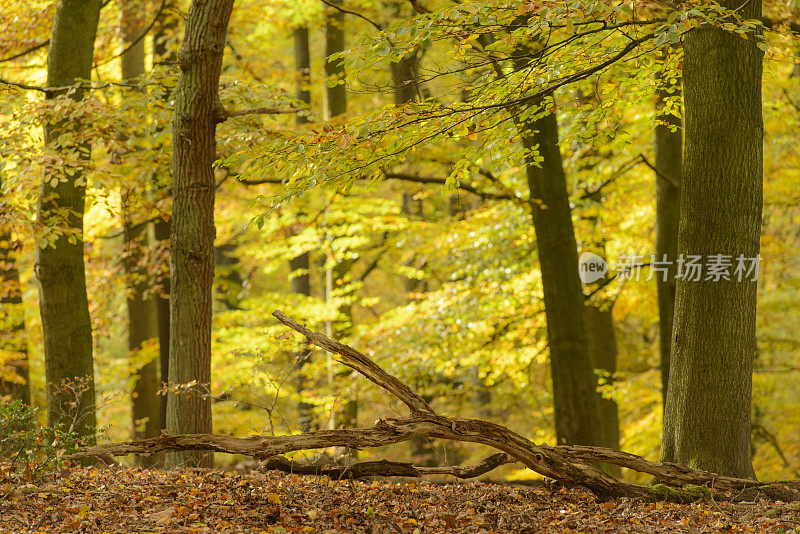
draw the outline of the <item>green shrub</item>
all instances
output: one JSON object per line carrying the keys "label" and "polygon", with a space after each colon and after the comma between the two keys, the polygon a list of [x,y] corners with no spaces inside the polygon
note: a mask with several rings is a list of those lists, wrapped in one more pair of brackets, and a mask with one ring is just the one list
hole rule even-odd
{"label": "green shrub", "polygon": [[0,402],[0,461],[9,462],[14,471],[23,470],[28,476],[61,466],[63,454],[74,452],[78,443],[78,436],[74,433],[55,428],[41,427],[37,422],[37,410],[19,401]]}

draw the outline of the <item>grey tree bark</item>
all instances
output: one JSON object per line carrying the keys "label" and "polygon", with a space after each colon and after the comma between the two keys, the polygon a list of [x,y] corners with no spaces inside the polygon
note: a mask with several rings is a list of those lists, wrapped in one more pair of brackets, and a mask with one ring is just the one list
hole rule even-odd
{"label": "grey tree bark", "polygon": [[[218,93],[227,27],[233,7],[233,0],[193,0],[189,9],[185,36],[178,57],[181,74],[175,95],[175,109],[173,123],[173,211],[170,241],[170,320],[171,325],[169,379],[171,387],[180,389],[168,393],[167,416],[167,430],[171,433],[210,433],[212,428],[211,399],[210,395],[212,291],[214,268],[214,216],[215,184],[213,164],[216,157],[216,125],[225,118]],[[173,467],[182,465],[209,466],[213,465],[213,455],[199,451],[170,453],[167,457],[167,465]]]}
{"label": "grey tree bark", "polygon": [[[40,191],[36,217],[41,223],[64,228],[72,235],[61,235],[53,245],[38,247],[35,262],[39,288],[47,387],[48,425],[71,427],[88,442],[95,441],[95,398],[92,347],[92,329],[88,306],[83,255],[83,217],[85,206],[86,174],[79,166],[50,166],[45,169]],[[51,87],[66,87],[91,78],[94,44],[102,1],[98,0],[58,0],[48,53],[46,86]],[[63,118],[44,125],[44,142],[47,149],[59,151],[78,150],[79,158],[85,161],[91,158],[91,144],[80,139],[81,125],[79,118]],[[83,88],[47,92],[48,100],[66,94],[75,101],[80,101],[86,92]]]}
{"label": "grey tree bark", "polygon": [[[705,264],[712,255],[730,255],[735,268],[738,257],[753,258],[758,257],[762,206],[762,156],[763,124],[761,106],[762,53],[753,40],[704,25],[687,35],[684,42],[685,144],[678,252],[683,255],[701,255]],[[662,452],[663,459],[691,467],[739,477],[754,476],[750,455],[752,370],[755,354],[756,282],[746,275],[739,281],[732,271],[729,280],[707,280],[706,272],[700,281],[678,279]],[[728,0],[721,3],[746,19],[761,19],[761,1],[742,2]]]}

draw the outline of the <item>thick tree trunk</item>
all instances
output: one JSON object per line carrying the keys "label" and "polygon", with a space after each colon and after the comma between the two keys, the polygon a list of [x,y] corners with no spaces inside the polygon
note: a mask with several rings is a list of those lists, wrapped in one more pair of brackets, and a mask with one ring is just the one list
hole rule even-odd
{"label": "thick tree trunk", "polygon": [[[559,144],[557,119],[552,112],[536,120],[518,119],[518,129],[526,152],[525,159],[531,202],[532,218],[536,236],[546,312],[553,390],[555,426],[558,443],[594,445],[603,443],[603,431],[600,421],[597,382],[592,366],[584,298],[578,272],[578,257],[567,187]],[[544,159],[540,162],[534,162],[534,151]]]}
{"label": "thick tree trunk", "polygon": [[[311,101],[310,86],[310,59],[309,32],[307,27],[299,27],[294,30],[295,69],[297,78],[297,99],[310,106]],[[297,407],[299,424],[302,431],[307,433],[313,426],[313,405],[303,400],[308,379],[305,374],[304,369],[311,355],[310,349],[305,345],[301,350],[297,351],[294,356],[294,366],[297,378],[296,383],[296,389],[299,399]],[[310,256],[309,252],[303,252],[289,261],[289,269],[292,274],[291,283],[291,288],[294,293],[311,297],[310,278]],[[299,113],[296,117],[296,123],[300,125],[308,122],[307,116]]]}
{"label": "thick tree trunk", "polygon": [[[53,244],[37,248],[36,266],[39,288],[48,399],[48,425],[53,426],[65,425],[72,428],[88,442],[94,442],[96,421],[92,349],[92,333],[85,279],[83,236],[83,222],[86,176],[80,167],[63,167],[46,167],[40,191],[37,219],[43,224],[64,227],[73,235],[63,235]],[[98,0],[58,0],[48,54],[47,87],[64,87],[91,78],[94,44],[102,1]],[[47,122],[44,127],[44,141],[48,149],[59,151],[77,150],[80,158],[86,160],[90,158],[91,147],[88,141],[80,139],[81,129],[79,119],[66,118],[56,122]],[[86,91],[76,90],[69,93],[71,98],[79,101]],[[48,92],[48,98],[53,98],[64,92]]]}
{"label": "thick tree trunk", "polygon": [[[179,390],[168,393],[167,428],[170,433],[211,433],[212,423],[210,390],[211,350],[212,288],[214,269],[214,212],[215,184],[213,162],[216,156],[216,126],[224,117],[218,94],[219,82],[228,23],[233,7],[233,0],[193,0],[189,10],[185,36],[178,57],[181,74],[175,96],[175,109],[173,123],[173,214],[170,241],[171,304],[170,377],[170,386]],[[213,456],[195,451],[174,453],[167,456],[167,466],[191,465],[212,466]]]}
{"label": "thick tree trunk", "polygon": [[[10,227],[4,223],[0,223],[0,310],[0,353],[2,357],[0,364],[0,397],[8,396],[13,400],[18,400],[30,405],[30,389],[27,345],[25,331],[25,322],[21,288],[17,263],[17,250],[21,243],[15,240]],[[3,182],[0,178],[0,190]]]}
{"label": "thick tree trunk", "polygon": [[[157,436],[161,430],[158,369],[158,363],[155,357],[141,363],[141,352],[148,342],[158,337],[156,307],[154,299],[147,295],[149,287],[147,270],[144,266],[146,251],[150,243],[147,224],[138,223],[132,219],[129,205],[136,205],[135,198],[147,194],[143,191],[132,188],[123,192],[122,213],[125,243],[124,264],[127,280],[128,346],[130,355],[133,387],[132,392],[132,422],[134,439],[144,439]],[[121,72],[123,81],[137,78],[145,74],[145,55],[143,33],[144,4],[138,0],[126,0],[121,6],[122,47],[127,51],[121,56]],[[153,466],[159,458],[153,457],[137,457],[137,463],[146,466]]]}
{"label": "thick tree trunk", "polygon": [[[729,280],[708,280],[706,271],[701,281],[678,279],[662,455],[663,459],[732,476],[753,477],[750,450],[750,430],[752,374],[755,349],[756,282],[745,274],[740,281],[735,273],[738,258],[758,258],[762,203],[762,154],[763,126],[761,108],[762,53],[753,40],[705,26],[688,34],[684,41],[685,147],[680,215],[679,255],[700,255],[705,266],[714,255],[726,255],[733,260]],[[742,3],[730,0],[721,3],[747,19],[761,19],[761,1]]]}
{"label": "thick tree trunk", "polygon": [[[666,100],[680,97],[681,90],[680,79],[672,81],[668,79],[669,73],[665,66],[657,73],[656,104],[656,123],[654,140],[656,179],[656,228],[655,247],[657,261],[665,260],[670,263],[666,279],[662,275],[658,275],[656,280],[658,297],[662,399],[666,402],[676,286],[675,278],[678,243],[680,188],[682,177],[682,146],[683,140],[681,119],[665,109]],[[669,48],[665,48],[663,55],[665,65],[668,60]]]}

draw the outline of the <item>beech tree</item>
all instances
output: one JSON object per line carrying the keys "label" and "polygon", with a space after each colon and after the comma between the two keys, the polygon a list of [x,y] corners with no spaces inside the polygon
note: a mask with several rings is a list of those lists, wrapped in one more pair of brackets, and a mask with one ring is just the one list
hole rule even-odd
{"label": "beech tree", "polygon": [[[150,284],[147,272],[146,255],[147,249],[151,244],[149,233],[149,224],[138,215],[137,208],[146,193],[134,187],[122,190],[122,214],[125,245],[124,266],[127,278],[128,344],[131,362],[133,387],[131,391],[133,438],[148,438],[157,436],[161,427],[158,370],[158,360],[153,357],[142,362],[142,350],[146,348],[148,342],[155,341],[158,337],[157,310],[155,300],[149,289]],[[122,81],[132,82],[145,74],[145,47],[143,21],[144,3],[137,0],[126,0],[121,6],[121,20],[122,46],[125,51],[121,58]],[[156,457],[140,457],[136,460],[145,465],[154,465]]]}
{"label": "beech tree", "polygon": [[[169,382],[172,389],[168,396],[167,413],[167,430],[171,433],[210,433],[212,428],[210,387],[211,371],[211,334],[212,286],[214,271],[214,214],[215,184],[213,163],[216,158],[216,125],[226,118],[218,93],[226,33],[233,6],[233,0],[194,0],[190,6],[185,35],[178,57],[181,74],[176,91],[173,131],[173,213],[170,240],[170,325]],[[172,453],[166,456],[168,466],[190,465],[211,466],[214,456],[198,451]]]}
{"label": "beech tree", "polygon": [[[678,251],[683,257],[723,255],[746,261],[759,257],[762,207],[762,158],[763,124],[761,106],[762,52],[754,39],[706,25],[690,31],[684,42],[683,83],[685,98],[685,142]],[[748,274],[715,280],[705,275],[700,281],[686,277],[678,279],[662,452],[662,460],[732,476],[753,477],[750,443],[751,396],[753,364],[755,355],[756,281]],[[761,19],[761,2],[724,1],[723,7],[739,10],[745,19]]]}
{"label": "beech tree", "polygon": [[[309,30],[305,25],[294,29],[293,36],[295,68],[297,79],[297,99],[309,106],[311,101],[310,84],[310,61]],[[306,251],[288,260],[291,274],[291,288],[294,293],[310,297],[311,293],[310,278],[310,253]],[[302,370],[311,354],[309,347],[305,347],[296,353],[294,365],[297,373],[296,388],[298,395],[302,396],[306,387],[307,378]],[[313,422],[312,405],[301,399],[298,404],[298,420],[301,430],[306,431],[311,429]],[[309,118],[304,114],[298,114],[295,122],[299,125],[307,123]]]}
{"label": "beech tree", "polygon": [[[51,426],[62,425],[74,428],[86,441],[93,442],[95,429],[95,400],[92,349],[92,328],[89,314],[83,253],[83,217],[85,206],[86,176],[81,165],[90,159],[91,149],[90,140],[82,136],[80,119],[67,116],[47,121],[44,127],[45,147],[63,155],[68,165],[53,165],[45,169],[40,191],[37,218],[44,225],[59,230],[56,239],[40,238],[36,259],[36,271],[39,287],[48,398],[48,422]],[[91,78],[94,44],[102,1],[98,0],[58,0],[47,59],[47,99],[66,97],[78,102],[86,92],[81,83]]]}

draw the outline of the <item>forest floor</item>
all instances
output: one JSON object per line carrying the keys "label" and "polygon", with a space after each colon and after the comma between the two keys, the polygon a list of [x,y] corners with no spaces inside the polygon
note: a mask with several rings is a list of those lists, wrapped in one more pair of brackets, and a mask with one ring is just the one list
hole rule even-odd
{"label": "forest floor", "polygon": [[550,490],[544,487],[522,487],[474,482],[445,484],[422,481],[333,481],[323,477],[254,472],[246,474],[216,470],[186,470],[158,471],[113,466],[109,468],[65,468],[33,485],[12,486],[0,476],[0,532],[166,533],[357,532],[361,533],[490,532],[643,532],[800,532],[800,503],[747,503],[709,502],[685,505],[637,502],[626,498],[602,503],[591,494],[577,489]]}

